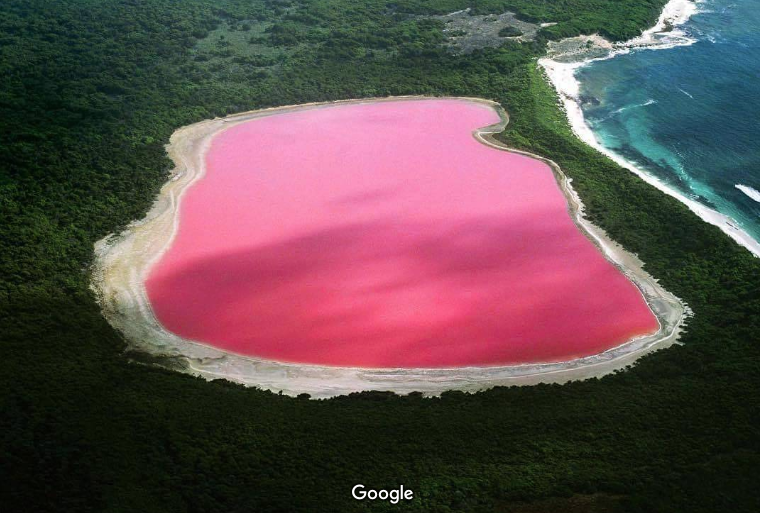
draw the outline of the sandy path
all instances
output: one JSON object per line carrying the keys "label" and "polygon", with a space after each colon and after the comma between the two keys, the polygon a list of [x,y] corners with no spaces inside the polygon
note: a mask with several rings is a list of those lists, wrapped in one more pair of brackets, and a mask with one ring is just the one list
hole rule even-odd
{"label": "sandy path", "polygon": [[549,165],[568,201],[569,211],[577,226],[639,289],[657,318],[661,328],[654,335],[636,338],[598,355],[559,363],[490,367],[472,367],[449,369],[377,369],[345,368],[283,363],[227,353],[203,344],[183,339],[165,330],[156,319],[147,300],[144,282],[148,270],[171,244],[179,223],[178,209],[183,193],[205,173],[205,154],[214,136],[229,127],[257,118],[294,110],[319,108],[342,103],[359,103],[425,99],[415,96],[309,104],[260,110],[200,122],[177,130],[172,136],[166,150],[176,166],[146,217],[130,225],[123,233],[106,237],[95,245],[96,258],[93,275],[93,284],[106,319],[125,336],[130,348],[158,357],[167,366],[211,379],[221,378],[288,394],[308,393],[315,397],[328,397],[363,390],[392,390],[399,393],[418,391],[428,394],[436,394],[453,389],[475,391],[498,385],[527,385],[539,383],[557,383],[602,376],[631,364],[644,354],[674,344],[689,312],[688,308],[677,298],[659,286],[656,280],[643,270],[641,261],[608,238],[604,232],[584,219],[581,201],[556,163],[536,155],[508,148],[492,137],[508,124],[507,113],[495,102],[474,98],[455,98],[485,104],[495,109],[501,117],[501,123],[477,130],[474,135],[480,142],[496,149],[529,155]]}

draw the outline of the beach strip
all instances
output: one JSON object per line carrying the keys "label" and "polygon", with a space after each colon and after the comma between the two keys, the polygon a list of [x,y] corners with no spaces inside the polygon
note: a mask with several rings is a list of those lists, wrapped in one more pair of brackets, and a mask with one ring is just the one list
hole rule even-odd
{"label": "beach strip", "polygon": [[649,184],[683,203],[703,220],[718,227],[735,241],[760,258],[760,243],[739,227],[733,218],[708,207],[690,198],[638,167],[633,163],[602,145],[586,122],[581,106],[580,93],[580,84],[575,75],[578,69],[595,61],[607,59],[636,50],[658,50],[693,44],[695,40],[678,31],[677,27],[687,22],[691,16],[698,12],[697,4],[689,0],[671,0],[664,8],[656,24],[641,35],[626,42],[614,44],[608,42],[599,36],[582,36],[578,38],[570,38],[590,43],[590,50],[583,44],[584,50],[575,53],[551,52],[551,46],[549,56],[538,60],[550,82],[558,94],[572,130],[582,141],[600,152],[621,166],[634,173]]}

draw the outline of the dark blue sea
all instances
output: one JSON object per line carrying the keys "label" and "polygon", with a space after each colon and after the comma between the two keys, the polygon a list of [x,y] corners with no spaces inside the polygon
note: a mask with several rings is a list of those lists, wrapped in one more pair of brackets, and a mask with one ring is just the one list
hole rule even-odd
{"label": "dark blue sea", "polygon": [[606,60],[596,61],[580,69],[576,75],[581,84],[581,95],[598,99],[598,105],[587,101],[582,107],[587,121],[601,144],[691,198],[733,218],[739,226],[756,240],[760,240],[760,0],[709,0],[698,4],[699,12],[678,28],[694,43],[667,49],[641,49]]}

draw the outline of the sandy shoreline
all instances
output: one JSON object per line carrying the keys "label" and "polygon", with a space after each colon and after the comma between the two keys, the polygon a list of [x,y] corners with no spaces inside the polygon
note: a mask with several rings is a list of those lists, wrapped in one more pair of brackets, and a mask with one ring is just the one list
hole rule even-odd
{"label": "sandy shoreline", "polygon": [[426,97],[393,97],[387,98],[300,105],[260,110],[205,121],[181,128],[173,134],[167,149],[176,166],[149,213],[143,220],[133,223],[120,235],[107,237],[95,244],[96,259],[93,275],[93,288],[96,292],[104,315],[111,324],[124,335],[130,348],[159,358],[164,365],[210,379],[221,378],[292,395],[308,393],[315,397],[328,397],[364,390],[390,390],[400,393],[419,391],[430,395],[453,389],[474,391],[501,385],[527,385],[539,383],[558,383],[601,376],[625,367],[646,353],[675,343],[689,311],[677,298],[660,287],[656,280],[642,269],[642,262],[609,239],[603,231],[583,219],[583,205],[566,177],[555,163],[536,155],[509,149],[492,137],[508,124],[508,116],[497,103],[475,98],[457,98],[481,103],[495,109],[501,117],[501,123],[477,130],[474,135],[479,141],[494,148],[527,155],[547,163],[552,169],[568,201],[570,214],[579,228],[638,288],[657,317],[661,329],[653,335],[636,338],[598,355],[563,362],[492,367],[466,367],[450,369],[362,369],[283,363],[228,353],[203,344],[183,339],[165,330],[154,316],[145,291],[144,279],[151,266],[171,244],[179,223],[178,209],[183,193],[205,173],[205,154],[214,136],[229,127],[260,117],[294,110],[318,108],[343,103],[360,103],[422,99]]}
{"label": "sandy shoreline", "polygon": [[[640,169],[636,165],[602,145],[586,122],[580,103],[580,84],[575,77],[576,70],[595,61],[613,58],[618,55],[629,53],[633,49],[665,49],[692,44],[696,41],[677,29],[699,11],[696,4],[689,0],[671,0],[664,8],[655,26],[643,32],[641,36],[622,43],[612,44],[598,36],[583,36],[566,40],[550,47],[549,56],[538,61],[558,94],[562,103],[572,130],[581,140],[661,191],[677,199],[705,221],[718,227],[733,239],[756,256],[760,257],[760,243],[738,227],[735,220],[688,197],[665,184],[654,176]],[[588,48],[583,44],[572,43],[591,43]]]}

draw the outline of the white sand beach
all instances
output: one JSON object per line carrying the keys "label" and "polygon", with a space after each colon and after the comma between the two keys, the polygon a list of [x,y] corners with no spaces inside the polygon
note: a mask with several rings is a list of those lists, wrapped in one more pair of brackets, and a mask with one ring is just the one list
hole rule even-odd
{"label": "white sand beach", "polygon": [[748,249],[756,256],[760,257],[760,243],[739,227],[735,220],[686,196],[602,145],[586,122],[580,103],[580,84],[575,75],[578,69],[596,60],[607,59],[633,51],[666,49],[692,44],[696,41],[677,29],[699,10],[697,4],[689,0],[671,0],[665,7],[656,24],[641,35],[626,42],[614,44],[610,43],[599,36],[582,36],[576,39],[583,43],[591,42],[591,50],[586,49],[582,52],[562,52],[562,43],[550,47],[548,56],[538,61],[558,94],[572,130],[580,139],[661,191],[679,200],[702,219],[718,227],[738,243]]}

